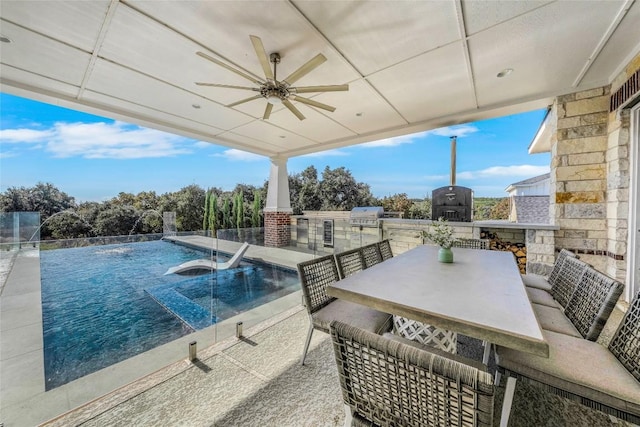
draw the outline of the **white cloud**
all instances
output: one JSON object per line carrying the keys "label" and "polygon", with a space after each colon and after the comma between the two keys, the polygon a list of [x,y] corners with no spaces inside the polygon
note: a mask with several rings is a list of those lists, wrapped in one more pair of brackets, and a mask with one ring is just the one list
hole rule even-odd
{"label": "white cloud", "polygon": [[480,130],[476,127],[471,125],[456,125],[437,129],[429,131],[428,133],[439,136],[456,136],[462,138]]}
{"label": "white cloud", "polygon": [[548,166],[524,165],[513,165],[511,166],[495,166],[477,171],[465,171],[457,174],[457,177],[461,179],[475,179],[482,178],[505,177],[532,177],[544,174],[550,171]]}
{"label": "white cloud", "polygon": [[0,130],[0,140],[4,143],[35,143],[42,142],[54,135],[54,132],[50,130],[42,130],[21,128],[23,129],[4,129]]}
{"label": "white cloud", "polygon": [[358,147],[363,147],[367,148],[374,147],[392,147],[404,144],[410,144],[419,139],[425,136],[428,132],[419,133],[394,137],[362,144],[358,145]]}
{"label": "white cloud", "polygon": [[42,143],[46,151],[52,153],[54,157],[64,158],[71,157],[128,159],[135,158],[168,157],[193,152],[187,144],[193,140],[179,136],[116,121],[112,123],[99,122],[95,123],[73,123],[57,122],[52,128],[44,130],[30,129],[6,129],[1,131],[2,142],[25,143]]}
{"label": "white cloud", "polygon": [[248,152],[236,149],[229,149],[213,156],[218,157],[222,157],[228,160],[235,161],[243,161],[247,162],[256,161],[260,161],[265,160],[266,157],[264,156]]}
{"label": "white cloud", "polygon": [[341,156],[346,156],[350,155],[346,152],[336,149],[334,150],[329,150],[302,155],[299,157],[314,158],[322,157]]}
{"label": "white cloud", "polygon": [[[534,177],[549,172],[549,166],[523,165],[513,165],[511,166],[494,166],[484,169],[476,171],[468,171],[456,172],[456,179],[471,180],[475,179],[509,177]],[[424,177],[425,180],[432,181],[436,181],[449,180],[450,176],[448,175],[430,175]]]}

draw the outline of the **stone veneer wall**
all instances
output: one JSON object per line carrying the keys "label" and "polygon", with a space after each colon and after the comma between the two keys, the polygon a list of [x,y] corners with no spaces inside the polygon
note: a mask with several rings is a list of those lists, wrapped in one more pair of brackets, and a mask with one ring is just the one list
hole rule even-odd
{"label": "stone veneer wall", "polygon": [[290,221],[291,214],[287,212],[264,212],[265,242],[265,246],[278,247],[288,246],[291,238]]}
{"label": "stone veneer wall", "polygon": [[609,87],[604,87],[562,96],[556,99],[557,117],[557,142],[552,146],[551,184],[556,193],[551,198],[551,214],[560,230],[556,232],[555,244],[559,248],[565,248],[587,255],[585,260],[601,270],[605,259],[607,246],[606,223],[606,194],[607,182],[605,158],[607,149],[607,129],[609,98]]}
{"label": "stone veneer wall", "polygon": [[609,112],[610,95],[640,67],[640,55],[638,55],[611,85],[558,97],[552,107],[556,109],[557,121],[556,141],[552,145],[551,182],[552,188],[550,214],[554,221],[560,228],[555,234],[555,245],[557,249],[566,248],[579,253],[581,258],[596,268],[621,281],[625,282],[629,204],[629,111]]}

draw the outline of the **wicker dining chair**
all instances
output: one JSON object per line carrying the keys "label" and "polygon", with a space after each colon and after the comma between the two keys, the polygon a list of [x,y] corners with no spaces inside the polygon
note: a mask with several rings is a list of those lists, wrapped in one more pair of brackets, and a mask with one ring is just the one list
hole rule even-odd
{"label": "wicker dining chair", "polygon": [[453,247],[463,248],[480,249],[486,250],[490,249],[490,240],[486,239],[458,239],[453,242]]}
{"label": "wicker dining chair", "polygon": [[550,273],[548,277],[536,274],[530,273],[522,275],[522,279],[526,287],[540,289],[549,292],[558,279],[564,261],[567,257],[576,258],[580,258],[574,253],[564,248],[560,250]]}
{"label": "wicker dining chair", "polygon": [[383,313],[365,306],[332,297],[327,294],[327,287],[340,279],[333,254],[303,262],[297,265],[305,306],[310,319],[310,323],[301,361],[302,366],[304,364],[314,329],[319,330],[328,334],[331,321],[338,320],[354,325],[374,333],[383,333],[391,329],[392,319],[390,314]]}
{"label": "wicker dining chair", "polygon": [[640,293],[631,303],[615,334],[607,347],[599,343],[554,332],[545,332],[545,338],[549,346],[549,357],[543,357],[499,346],[496,350],[496,362],[498,366],[496,385],[500,382],[501,374],[508,375],[501,420],[508,420],[510,407],[517,380],[535,386],[541,387],[547,392],[553,393],[626,421],[640,425]]}
{"label": "wicker dining chair", "polygon": [[360,248],[364,262],[364,267],[368,268],[383,261],[381,253],[377,243],[374,243]]}
{"label": "wicker dining chair", "polygon": [[495,392],[492,377],[480,363],[400,339],[392,339],[374,334],[340,322],[332,322],[330,328],[344,405],[348,408],[347,415],[354,426],[493,426]]}
{"label": "wicker dining chair", "polygon": [[581,279],[572,296],[565,307],[564,314],[573,324],[583,337],[588,340],[595,341],[599,336],[603,328],[615,306],[624,288],[623,284],[590,267],[588,267],[583,274]]}
{"label": "wicker dining chair", "polygon": [[337,264],[340,277],[342,279],[365,269],[365,262],[360,247],[335,254],[335,260]]}
{"label": "wicker dining chair", "polygon": [[390,240],[386,239],[379,242],[378,241],[378,245],[383,261],[387,260],[393,257],[393,253],[390,244]]}
{"label": "wicker dining chair", "polygon": [[575,257],[566,257],[551,288],[550,293],[555,300],[564,308],[571,298],[589,265]]}

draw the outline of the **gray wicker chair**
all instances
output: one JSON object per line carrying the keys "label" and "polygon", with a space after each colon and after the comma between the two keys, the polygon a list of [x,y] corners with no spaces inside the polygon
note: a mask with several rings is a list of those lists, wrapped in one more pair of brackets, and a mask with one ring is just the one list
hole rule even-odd
{"label": "gray wicker chair", "polygon": [[552,286],[550,293],[555,300],[563,307],[565,307],[571,298],[577,286],[589,265],[582,261],[574,257],[566,257],[562,263],[562,265],[557,277]]}
{"label": "gray wicker chair", "polygon": [[348,250],[334,255],[337,264],[340,277],[342,279],[365,269],[365,262],[360,248]]}
{"label": "gray wicker chair", "polygon": [[360,248],[364,262],[365,268],[368,268],[383,261],[381,253],[377,243],[374,243]]}
{"label": "gray wicker chair", "polygon": [[374,334],[340,322],[333,322],[330,327],[344,404],[348,407],[352,426],[493,426],[495,390],[491,376],[479,362],[421,346],[399,338],[392,339]]}
{"label": "gray wicker chair", "polygon": [[590,267],[588,267],[584,273],[581,280],[565,308],[564,315],[569,319],[584,338],[591,341],[595,341],[599,336],[603,328],[615,306],[624,288],[623,284],[613,279]]}
{"label": "gray wicker chair", "polygon": [[453,242],[453,247],[463,248],[480,249],[486,250],[490,249],[490,240],[484,239],[458,239]]}
{"label": "gray wicker chair", "polygon": [[551,307],[533,303],[532,305],[541,327],[545,330],[594,341],[598,338],[615,305],[623,290],[624,286],[619,282],[599,272],[588,265],[582,276],[564,310],[558,306]]}
{"label": "gray wicker chair", "polygon": [[544,290],[550,292],[552,287],[556,282],[559,276],[562,265],[566,257],[579,258],[575,253],[565,249],[561,249],[557,257],[553,267],[548,277],[530,273],[521,276],[526,287]]}
{"label": "gray wicker chair", "polygon": [[386,239],[377,243],[380,250],[383,261],[389,259],[393,257],[393,253],[391,249],[390,242],[388,239]]}
{"label": "gray wicker chair", "polygon": [[310,323],[301,361],[304,364],[314,329],[329,333],[329,324],[334,320],[338,320],[352,324],[374,333],[383,333],[391,329],[392,323],[392,316],[378,311],[365,306],[334,298],[328,295],[326,291],[329,285],[339,280],[338,270],[333,254],[297,264],[305,306],[310,318]]}
{"label": "gray wicker chair", "polygon": [[[598,343],[553,332],[545,332],[545,338],[549,345],[549,357],[547,358],[498,346],[495,354],[499,372],[509,376],[506,386],[502,417],[503,422],[510,412],[510,405],[517,379],[530,384],[540,386],[546,390],[629,422],[640,424],[640,293],[632,302],[608,347]],[[500,382],[498,373],[496,382]]]}

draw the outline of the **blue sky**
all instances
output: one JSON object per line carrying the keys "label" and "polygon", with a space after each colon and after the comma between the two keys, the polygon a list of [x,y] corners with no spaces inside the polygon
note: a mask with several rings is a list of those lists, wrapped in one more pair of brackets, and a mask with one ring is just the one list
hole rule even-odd
{"label": "blue sky", "polygon": [[[261,186],[269,175],[270,162],[268,158],[212,144],[0,93],[0,193],[11,187],[30,187],[40,182],[49,182],[80,202],[108,200],[121,192],[155,191],[158,195],[175,191],[192,184],[231,190],[239,183]],[[448,185],[450,164],[450,135],[457,135],[457,185],[473,188],[476,197],[506,197],[505,188],[511,183],[548,172],[550,157],[549,153],[529,155],[527,150],[545,114],[544,109],[527,113],[471,123],[288,159],[288,173],[298,173],[313,164],[320,174],[325,167],[347,167],[357,181],[369,184],[374,195],[380,197],[406,192],[412,198],[428,197],[434,188]]]}

